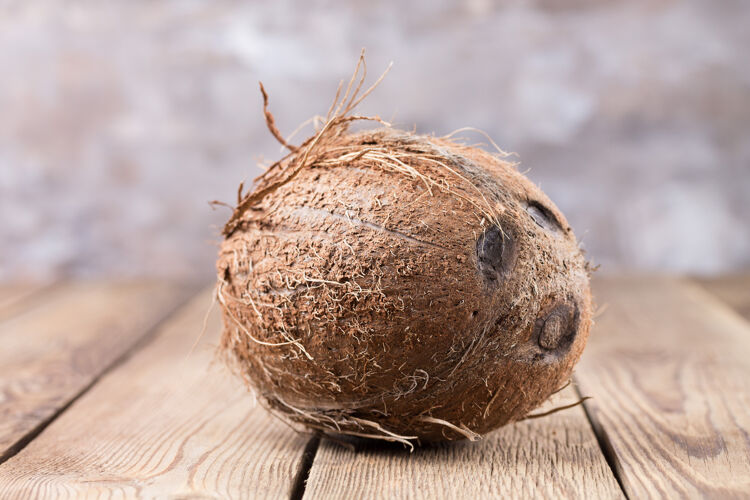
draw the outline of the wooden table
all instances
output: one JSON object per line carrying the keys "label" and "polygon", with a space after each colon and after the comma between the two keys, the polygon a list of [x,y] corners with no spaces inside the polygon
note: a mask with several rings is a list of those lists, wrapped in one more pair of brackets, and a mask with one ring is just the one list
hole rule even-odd
{"label": "wooden table", "polygon": [[680,277],[598,277],[593,285],[600,310],[587,350],[575,374],[575,383],[550,406],[590,395],[584,406],[508,426],[479,441],[433,446],[410,453],[399,446],[364,444],[356,450],[296,432],[266,413],[214,357],[214,347],[221,328],[216,308],[206,317],[211,301],[210,287],[158,282],[117,283],[77,282],[38,286],[0,286],[0,498],[66,497],[351,498],[398,498],[577,497],[581,498],[714,497],[750,497],[750,275],[703,282]]}

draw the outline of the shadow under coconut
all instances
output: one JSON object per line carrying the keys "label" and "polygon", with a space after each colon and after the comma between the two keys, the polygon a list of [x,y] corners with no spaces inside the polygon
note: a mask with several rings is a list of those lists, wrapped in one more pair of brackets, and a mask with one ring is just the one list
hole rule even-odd
{"label": "shadow under coconut", "polygon": [[356,436],[332,434],[328,434],[320,435],[321,442],[326,442],[358,454],[360,453],[374,455],[390,455],[404,453],[407,455],[418,455],[426,453],[438,453],[447,449],[454,449],[469,446],[481,447],[483,443],[488,441],[499,431],[495,431],[481,439],[473,442],[469,440],[464,440],[418,443],[413,441],[413,449],[405,444],[398,442],[385,441],[381,439],[365,438]]}
{"label": "shadow under coconut", "polygon": [[[581,492],[595,494],[599,490],[596,486],[605,482],[617,489],[616,476],[600,450],[597,438],[581,408],[572,408],[554,416],[512,423],[489,433],[476,441],[437,442],[416,447],[412,452],[402,444],[349,436],[323,436],[312,467],[308,489],[313,494],[331,493],[330,484],[336,483],[335,491],[348,491],[353,497],[376,490],[380,498],[404,497],[405,485],[412,491],[415,485],[426,492],[440,491],[449,497],[471,497],[473,492],[482,491],[486,497],[504,497],[512,490],[517,497],[541,497],[581,496]],[[562,402],[558,400],[541,406],[540,410],[547,410]],[[576,395],[571,389],[567,389],[567,400]]]}
{"label": "shadow under coconut", "polygon": [[[469,455],[489,453],[517,453],[532,446],[534,453],[558,453],[558,437],[565,435],[566,444],[571,445],[576,455],[580,457],[584,447],[588,453],[593,453],[592,457],[598,455],[599,447],[595,434],[591,432],[589,419],[582,415],[583,403],[590,397],[579,397],[578,391],[572,387],[569,382],[555,393],[533,413],[523,420],[508,424],[489,433],[474,441],[464,440],[424,442],[411,441],[413,449],[403,443],[341,434],[317,434],[321,443],[328,443],[337,448],[360,455],[381,456],[401,455],[414,457],[447,454]],[[549,444],[551,450],[547,450],[545,443]]]}

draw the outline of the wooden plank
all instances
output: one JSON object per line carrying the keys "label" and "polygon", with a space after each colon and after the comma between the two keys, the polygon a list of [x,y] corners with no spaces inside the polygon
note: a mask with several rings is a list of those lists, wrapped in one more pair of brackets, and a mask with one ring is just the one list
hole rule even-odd
{"label": "wooden plank", "polygon": [[597,279],[595,285],[597,303],[607,307],[598,322],[576,375],[582,394],[594,397],[585,404],[629,498],[664,497],[750,497],[750,330],[746,322],[695,284],[679,279],[633,277]]}
{"label": "wooden plank", "polygon": [[0,498],[69,497],[117,497],[164,498],[168,497],[251,498],[262,497],[281,498],[290,494],[308,437],[298,434],[266,413],[253,399],[244,386],[219,363],[212,364],[220,327],[219,310],[214,310],[208,319],[207,332],[191,354],[191,346],[198,337],[210,299],[208,291],[192,301],[161,329],[149,345],[107,375],[21,452],[0,467]]}
{"label": "wooden plank", "polygon": [[720,299],[731,307],[746,319],[750,321],[750,272],[714,278],[697,278],[696,282],[715,295]]}
{"label": "wooden plank", "polygon": [[[582,408],[578,407],[543,418],[516,423],[493,432],[480,441],[451,443],[422,448],[410,453],[396,446],[372,444],[357,451],[323,440],[310,470],[304,498],[538,498],[622,498],[622,493],[602,454]],[[570,387],[546,404],[540,411],[577,399],[575,392]]]}
{"label": "wooden plank", "polygon": [[14,453],[54,416],[90,385],[97,377],[189,296],[189,289],[171,284],[141,283],[104,284],[100,283],[73,283],[57,287],[32,308],[0,324],[0,445],[0,463]]}
{"label": "wooden plank", "polygon": [[33,306],[36,299],[54,287],[54,283],[8,283],[0,284],[0,321],[5,320]]}

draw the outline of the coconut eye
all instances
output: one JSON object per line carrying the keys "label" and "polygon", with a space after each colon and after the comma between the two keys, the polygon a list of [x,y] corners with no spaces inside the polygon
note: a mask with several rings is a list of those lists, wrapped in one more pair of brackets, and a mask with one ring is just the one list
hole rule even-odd
{"label": "coconut eye", "polygon": [[483,233],[478,240],[476,245],[477,259],[479,270],[488,285],[497,286],[502,280],[514,267],[516,254],[514,239],[508,230],[504,230],[498,226],[492,226]]}
{"label": "coconut eye", "polygon": [[540,203],[536,201],[530,201],[526,203],[526,210],[538,226],[551,231],[563,231],[562,225],[551,211]]}
{"label": "coconut eye", "polygon": [[559,304],[537,320],[534,329],[534,337],[541,350],[550,353],[563,354],[572,344],[578,329],[578,321],[579,313],[577,308],[566,304]]}

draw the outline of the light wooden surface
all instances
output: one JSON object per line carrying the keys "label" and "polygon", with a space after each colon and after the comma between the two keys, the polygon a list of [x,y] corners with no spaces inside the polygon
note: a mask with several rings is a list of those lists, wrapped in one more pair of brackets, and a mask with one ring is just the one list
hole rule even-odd
{"label": "light wooden surface", "polygon": [[192,351],[193,344],[200,336],[203,320],[210,303],[210,293],[203,293],[194,299],[161,329],[153,342],[101,381],[17,455],[0,467],[0,498],[68,497],[125,497],[160,498],[169,496],[227,498],[280,498],[289,495],[295,475],[300,466],[307,437],[296,434],[256,405],[240,382],[228,376],[223,366],[211,365],[220,323],[216,309],[209,318],[207,331]]}
{"label": "light wooden surface", "polygon": [[480,441],[426,447],[411,453],[397,446],[359,442],[355,452],[330,441],[297,434],[256,405],[244,386],[213,360],[213,348],[221,325],[215,310],[208,318],[206,333],[191,353],[209,304],[209,292],[198,294],[174,314],[170,312],[192,292],[183,286],[144,284],[119,285],[71,283],[41,293],[5,288],[8,297],[27,295],[9,317],[0,318],[0,469],[0,498],[168,498],[589,498],[750,497],[750,323],[741,317],[736,299],[743,287],[735,283],[729,296],[686,279],[646,277],[596,279],[594,289],[601,312],[576,376],[578,392],[567,388],[551,406],[576,399],[580,394],[594,397],[583,406],[503,428]]}
{"label": "light wooden surface", "polygon": [[616,467],[627,494],[632,498],[661,497],[711,497],[750,496],[750,326],[736,314],[704,290],[687,280],[643,277],[626,279],[605,279],[596,281],[597,302],[607,308],[599,320],[584,357],[575,374],[582,393],[594,397],[585,403],[598,430],[610,445],[616,458]]}
{"label": "light wooden surface", "polygon": [[136,283],[118,284],[78,283],[63,285],[47,294],[40,295],[38,303],[32,300],[25,301],[27,310],[0,324],[0,461],[10,455],[52,417],[83,391],[106,369],[138,341],[180,302],[188,296],[189,291],[173,285]]}
{"label": "light wooden surface", "polygon": [[746,319],[750,320],[750,272],[743,274],[713,278],[702,278],[696,280],[701,286],[716,296],[735,310]]}
{"label": "light wooden surface", "polygon": [[20,283],[16,284],[10,284],[0,285],[0,322],[11,317],[29,307],[33,306],[33,299],[45,292],[52,290],[56,284],[53,283]]}
{"label": "light wooden surface", "polygon": [[[324,441],[317,454],[308,478],[305,499],[330,498],[487,498],[623,498],[622,493],[600,450],[601,449],[581,407],[544,418],[517,423],[499,430],[482,441],[440,445],[416,450],[413,454],[393,451],[398,447],[373,445],[357,451],[347,450],[339,445]],[[539,411],[576,401],[577,395],[571,386]]]}

